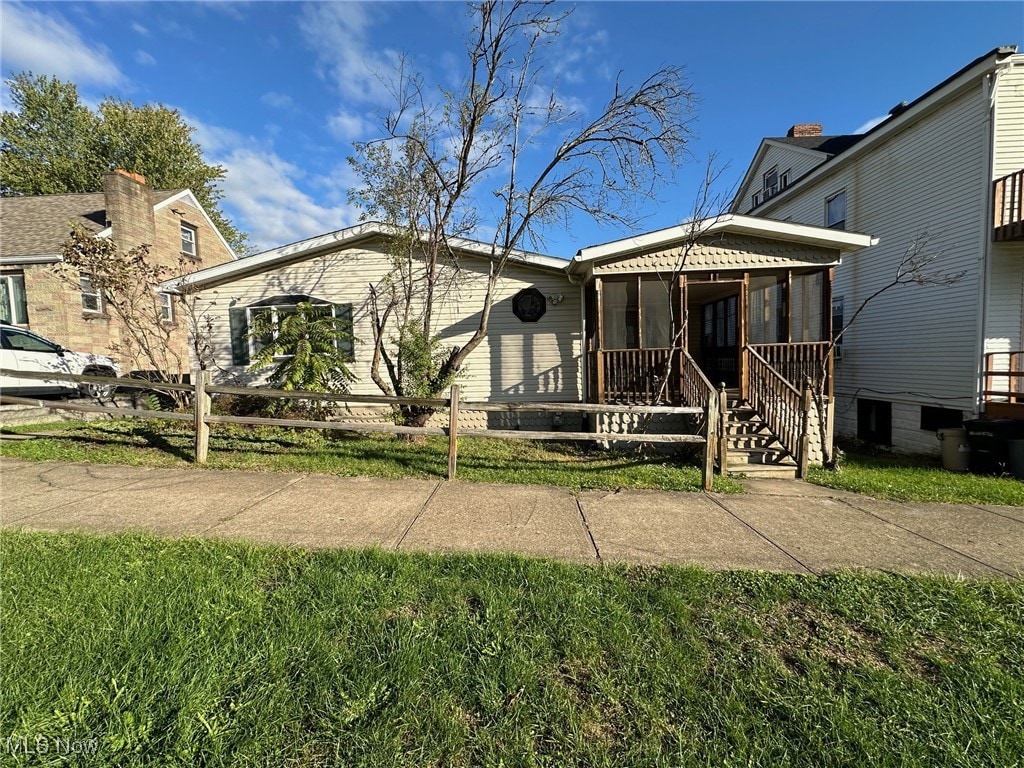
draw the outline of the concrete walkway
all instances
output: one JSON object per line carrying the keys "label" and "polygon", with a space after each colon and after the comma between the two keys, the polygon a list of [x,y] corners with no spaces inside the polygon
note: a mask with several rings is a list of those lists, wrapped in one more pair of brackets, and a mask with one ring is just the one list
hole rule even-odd
{"label": "concrete walkway", "polygon": [[746,496],[637,490],[572,492],[554,487],[493,485],[425,480],[392,480],[318,475],[29,462],[0,458],[0,520],[5,527],[32,530],[94,532],[141,531],[169,537],[205,536],[316,548],[368,547],[439,552],[502,551],[581,562],[686,563],[713,568],[816,573],[846,567],[987,577],[1016,577],[1024,573],[1024,507],[892,503],[791,481],[749,480]]}

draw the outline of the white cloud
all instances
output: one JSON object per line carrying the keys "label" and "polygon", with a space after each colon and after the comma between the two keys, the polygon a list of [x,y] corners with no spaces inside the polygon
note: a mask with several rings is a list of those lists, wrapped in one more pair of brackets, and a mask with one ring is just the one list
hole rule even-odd
{"label": "white cloud", "polygon": [[149,53],[146,51],[140,49],[135,52],[135,61],[139,64],[145,66],[155,66],[157,62],[155,58]]}
{"label": "white cloud", "polygon": [[860,134],[865,133],[886,120],[889,116],[888,114],[876,117],[875,117],[862,124],[862,125],[855,129],[854,134]]}
{"label": "white cloud", "polygon": [[148,37],[150,34],[149,29],[137,22],[132,22],[131,29],[141,36]]}
{"label": "white cloud", "polygon": [[[195,138],[203,147],[208,162],[222,165],[228,170],[222,186],[225,207],[231,210],[237,227],[249,233],[252,245],[261,251],[356,224],[360,213],[357,209],[343,202],[350,175],[346,168],[334,169],[325,176],[311,176],[279,156],[267,143],[231,130],[207,124],[186,116],[186,120],[196,128]],[[324,189],[326,200],[316,199],[302,188]]]}
{"label": "white cloud", "polygon": [[298,25],[308,44],[318,55],[319,74],[334,81],[340,93],[350,101],[384,104],[390,101],[388,90],[384,81],[395,72],[399,59],[398,53],[389,49],[380,49],[369,40],[368,29],[380,19],[378,8],[356,3],[341,2],[305,5]]}
{"label": "white cloud", "polygon": [[261,96],[261,102],[271,107],[279,109],[287,109],[293,107],[293,100],[290,95],[272,91],[266,93]]}
{"label": "white cloud", "polygon": [[82,40],[75,28],[59,15],[51,15],[19,3],[4,3],[2,31],[2,55],[4,64],[12,69],[29,70],[37,74],[46,74],[73,81],[79,84],[118,85],[124,82],[125,78],[104,47],[98,46],[93,47]]}
{"label": "white cloud", "polygon": [[342,110],[329,118],[328,123],[328,128],[335,137],[342,140],[353,140],[362,138],[375,131],[379,130],[379,126],[372,120],[363,115],[348,112]]}

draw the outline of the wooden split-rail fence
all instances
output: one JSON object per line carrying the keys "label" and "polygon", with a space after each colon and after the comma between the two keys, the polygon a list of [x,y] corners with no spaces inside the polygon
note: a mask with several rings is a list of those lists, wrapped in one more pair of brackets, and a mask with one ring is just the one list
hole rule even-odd
{"label": "wooden split-rail fence", "polygon": [[[204,464],[209,456],[210,424],[234,424],[343,431],[448,437],[448,480],[456,479],[459,437],[485,437],[506,440],[594,441],[703,445],[701,468],[703,489],[711,490],[719,425],[717,394],[709,394],[705,405],[678,407],[643,405],[598,404],[571,402],[497,402],[460,400],[460,385],[452,385],[447,398],[418,398],[291,391],[260,387],[245,387],[211,384],[209,371],[193,371],[191,383],[157,382],[141,379],[78,375],[0,369],[0,375],[26,379],[93,384],[128,389],[189,392],[194,406],[191,413],[154,410],[10,396],[0,391],[0,404],[15,404],[63,410],[147,419],[192,422],[195,432],[194,463]],[[407,406],[447,410],[448,426],[417,426],[338,420],[327,421],[223,415],[211,413],[211,397],[216,394],[377,406]],[[459,427],[460,413],[465,411],[504,413],[533,412],[604,414],[611,416],[642,417],[663,415],[690,416],[697,425],[693,432],[664,433],[515,430]]]}

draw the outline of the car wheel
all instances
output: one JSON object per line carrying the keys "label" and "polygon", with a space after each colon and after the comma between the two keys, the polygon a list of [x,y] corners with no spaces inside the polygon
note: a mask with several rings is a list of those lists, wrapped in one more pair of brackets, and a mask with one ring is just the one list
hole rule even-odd
{"label": "car wheel", "polygon": [[[117,388],[116,385],[86,382],[80,383],[80,391],[83,396],[90,398],[101,400],[110,399],[113,395]],[[88,369],[83,372],[83,375],[90,376],[116,377],[117,375],[115,371],[108,369]]]}

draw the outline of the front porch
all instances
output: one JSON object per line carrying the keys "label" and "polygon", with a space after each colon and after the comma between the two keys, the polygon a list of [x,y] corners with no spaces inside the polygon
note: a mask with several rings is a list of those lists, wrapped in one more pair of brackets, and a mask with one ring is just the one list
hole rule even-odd
{"label": "front porch", "polygon": [[[767,464],[770,456],[801,474],[811,457],[822,458],[815,421],[824,418],[828,436],[833,371],[832,332],[842,324],[842,301],[833,303],[832,280],[842,253],[857,250],[873,242],[867,236],[747,217],[728,216],[697,224],[698,231],[679,227],[581,251],[576,260],[586,267],[585,313],[586,393],[590,402],[629,405],[671,405],[703,407],[713,400],[720,420],[718,461],[722,470],[734,468],[732,458],[744,456],[744,467]],[[812,393],[822,393],[825,406],[819,417]]]}

